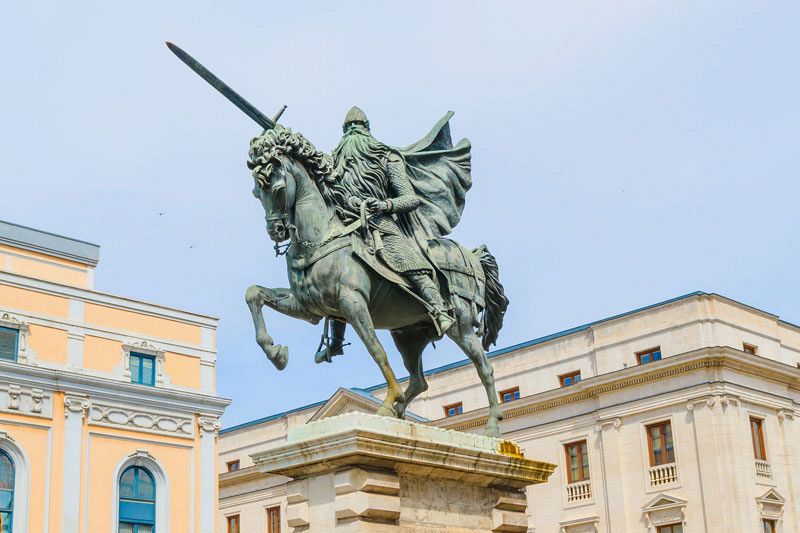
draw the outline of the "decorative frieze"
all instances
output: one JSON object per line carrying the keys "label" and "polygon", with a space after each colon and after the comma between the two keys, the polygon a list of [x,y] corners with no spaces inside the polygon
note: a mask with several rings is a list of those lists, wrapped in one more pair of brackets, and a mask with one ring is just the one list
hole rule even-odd
{"label": "decorative frieze", "polygon": [[90,423],[101,426],[124,428],[186,438],[194,437],[192,417],[180,416],[151,412],[129,407],[99,404],[95,402],[91,407]]}
{"label": "decorative frieze", "polygon": [[44,390],[37,388],[30,388],[14,383],[10,383],[4,387],[0,386],[0,412],[18,413],[36,416],[46,416],[48,417],[52,415],[52,404],[50,401],[51,395],[45,395]]}

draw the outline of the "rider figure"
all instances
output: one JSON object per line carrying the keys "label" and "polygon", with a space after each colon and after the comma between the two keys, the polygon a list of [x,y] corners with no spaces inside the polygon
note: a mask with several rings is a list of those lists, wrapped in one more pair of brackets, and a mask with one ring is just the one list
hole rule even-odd
{"label": "rider figure", "polygon": [[[333,152],[333,160],[336,194],[344,205],[339,205],[337,211],[348,222],[357,219],[360,210],[364,204],[370,214],[368,220],[369,230],[380,235],[375,244],[379,258],[395,272],[408,280],[416,292],[427,304],[440,334],[444,334],[452,325],[454,320],[448,313],[438,287],[433,278],[435,272],[429,261],[424,258],[416,241],[403,232],[398,223],[396,216],[411,212],[419,207],[420,200],[406,174],[406,163],[398,152],[375,139],[370,132],[368,118],[358,107],[353,107],[346,115],[343,126],[343,138]],[[344,341],[345,323],[333,320],[331,344],[316,355],[316,362],[329,361],[332,356],[341,354]]]}

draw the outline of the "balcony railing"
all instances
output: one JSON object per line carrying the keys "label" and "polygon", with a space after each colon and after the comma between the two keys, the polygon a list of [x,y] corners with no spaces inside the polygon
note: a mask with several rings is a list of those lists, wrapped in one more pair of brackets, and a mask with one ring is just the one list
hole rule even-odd
{"label": "balcony railing", "polygon": [[769,461],[756,459],[755,462],[755,468],[756,474],[758,478],[770,479],[772,478],[771,467]]}
{"label": "balcony railing", "polygon": [[571,503],[574,502],[580,502],[590,500],[592,496],[591,480],[587,480],[585,481],[581,481],[568,484],[566,488],[567,492],[567,501]]}
{"label": "balcony railing", "polygon": [[655,487],[676,482],[678,478],[677,471],[677,467],[676,463],[671,463],[654,466],[649,468],[649,473],[650,485]]}

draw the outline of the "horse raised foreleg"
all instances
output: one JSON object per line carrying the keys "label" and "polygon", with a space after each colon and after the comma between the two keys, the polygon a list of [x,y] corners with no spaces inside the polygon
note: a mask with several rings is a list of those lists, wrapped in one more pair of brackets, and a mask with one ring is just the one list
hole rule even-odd
{"label": "horse raised foreleg", "polygon": [[245,297],[253,319],[256,335],[256,340],[269,360],[280,370],[284,369],[288,363],[288,347],[274,344],[273,340],[266,328],[261,308],[266,305],[284,315],[308,321],[315,324],[321,319],[308,312],[302,307],[288,288],[277,288],[273,289],[254,285],[247,289]]}
{"label": "horse raised foreleg", "polygon": [[423,374],[422,353],[430,342],[430,334],[422,327],[411,327],[403,329],[391,331],[394,342],[403,359],[404,364],[409,373],[409,382],[404,394],[404,401],[395,404],[394,407],[399,418],[404,418],[407,406],[421,393],[428,389],[428,385]]}
{"label": "horse raised foreleg", "polygon": [[478,337],[475,333],[473,327],[474,322],[471,309],[460,297],[456,306],[457,320],[457,327],[450,328],[448,335],[464,352],[474,364],[487,394],[489,405],[489,413],[485,431],[485,435],[493,437],[500,437],[499,422],[503,417],[496,391],[492,367]]}
{"label": "horse raised foreleg", "polygon": [[362,296],[354,294],[351,298],[345,297],[340,304],[341,310],[348,322],[352,326],[379,367],[387,383],[387,394],[382,406],[378,411],[378,415],[396,417],[398,416],[393,404],[403,402],[404,396],[393,371],[389,363],[387,355],[376,334],[368,307]]}

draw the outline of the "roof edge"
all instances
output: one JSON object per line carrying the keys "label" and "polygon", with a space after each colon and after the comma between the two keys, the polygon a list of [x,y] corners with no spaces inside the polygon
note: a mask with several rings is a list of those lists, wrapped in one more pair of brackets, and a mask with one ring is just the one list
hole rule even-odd
{"label": "roof edge", "polygon": [[0,220],[0,243],[10,246],[72,261],[92,267],[96,266],[99,260],[99,245],[49,232],[28,227],[6,221]]}

